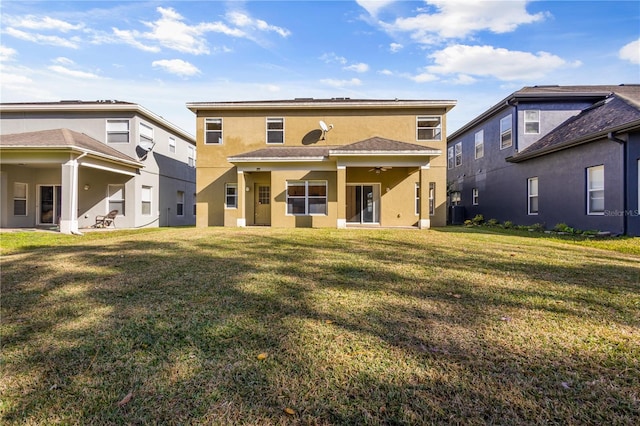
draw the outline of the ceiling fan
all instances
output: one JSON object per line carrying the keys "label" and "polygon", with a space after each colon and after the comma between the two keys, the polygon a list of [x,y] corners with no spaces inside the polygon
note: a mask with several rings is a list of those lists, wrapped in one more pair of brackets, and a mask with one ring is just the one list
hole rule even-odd
{"label": "ceiling fan", "polygon": [[386,167],[380,166],[382,167],[375,167],[369,170],[369,172],[376,172],[374,173],[379,174],[382,172],[392,169],[392,167]]}

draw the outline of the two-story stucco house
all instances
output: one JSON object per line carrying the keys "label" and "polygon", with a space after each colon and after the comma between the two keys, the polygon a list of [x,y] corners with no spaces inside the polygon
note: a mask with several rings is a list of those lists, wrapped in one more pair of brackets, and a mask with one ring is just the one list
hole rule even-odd
{"label": "two-story stucco house", "polygon": [[193,225],[195,221],[195,137],[138,104],[119,101],[62,101],[41,103],[0,103],[0,192],[3,198],[0,213],[0,226],[4,228],[25,227],[58,227],[62,233],[72,233],[96,225],[96,217],[117,210],[113,225],[124,228]]}
{"label": "two-story stucco house", "polygon": [[540,223],[551,229],[560,222],[576,229],[608,231],[614,234],[640,235],[640,175],[640,85],[606,86],[542,86],[526,87],[513,93],[453,133],[448,140],[448,188],[452,210],[451,219],[455,224],[482,213],[485,220],[494,219],[525,225]]}
{"label": "two-story stucco house", "polygon": [[197,226],[242,226],[261,225],[281,227],[414,226],[422,228],[446,225],[446,113],[455,106],[455,101],[409,100],[369,100],[342,98],[323,99],[300,98],[292,100],[226,102],[193,102],[186,106],[197,115],[197,143],[199,159],[197,170]]}

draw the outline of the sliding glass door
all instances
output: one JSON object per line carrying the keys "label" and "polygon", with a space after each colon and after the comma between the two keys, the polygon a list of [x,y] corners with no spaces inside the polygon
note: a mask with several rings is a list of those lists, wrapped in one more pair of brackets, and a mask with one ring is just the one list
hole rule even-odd
{"label": "sliding glass door", "polygon": [[368,224],[379,223],[380,188],[379,184],[359,184],[357,185],[347,185],[346,197],[347,223]]}

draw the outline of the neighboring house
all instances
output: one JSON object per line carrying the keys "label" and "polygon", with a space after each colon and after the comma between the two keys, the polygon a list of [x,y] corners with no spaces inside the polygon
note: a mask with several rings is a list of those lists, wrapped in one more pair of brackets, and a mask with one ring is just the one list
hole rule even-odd
{"label": "neighboring house", "polygon": [[446,225],[446,156],[446,113],[455,106],[455,101],[407,100],[358,100],[346,98],[323,99],[300,98],[292,100],[241,102],[204,102],[190,103],[186,106],[197,115],[197,144],[199,156],[197,171],[197,227],[263,225],[277,227],[332,227],[342,228],[353,225],[430,227]]}
{"label": "neighboring house", "polygon": [[191,225],[195,224],[195,140],[193,136],[159,116],[136,104],[118,101],[63,101],[47,103],[0,103],[0,191],[2,195],[2,205],[0,209],[0,227],[58,227],[62,233],[72,233],[96,224],[96,216],[119,210],[114,223],[119,228],[126,228]]}
{"label": "neighboring house", "polygon": [[511,221],[515,224],[529,225],[539,223],[550,229],[560,222],[577,229],[608,231],[612,233],[640,236],[640,175],[640,85],[620,85],[616,86],[542,86],[526,87],[513,93],[451,135],[448,141],[448,189],[452,222],[458,223],[481,214],[485,220]]}

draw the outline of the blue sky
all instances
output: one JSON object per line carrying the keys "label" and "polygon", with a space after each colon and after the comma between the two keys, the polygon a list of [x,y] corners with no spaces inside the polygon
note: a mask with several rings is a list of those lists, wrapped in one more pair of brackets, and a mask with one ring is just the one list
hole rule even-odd
{"label": "blue sky", "polygon": [[49,1],[2,0],[0,20],[0,93],[2,102],[115,99],[138,103],[190,132],[195,132],[195,117],[185,106],[186,102],[342,97],[376,99],[412,99],[457,100],[458,104],[448,116],[449,134],[521,86],[550,85],[640,83],[640,1],[489,1],[467,0],[409,1],[376,0],[370,1]]}

